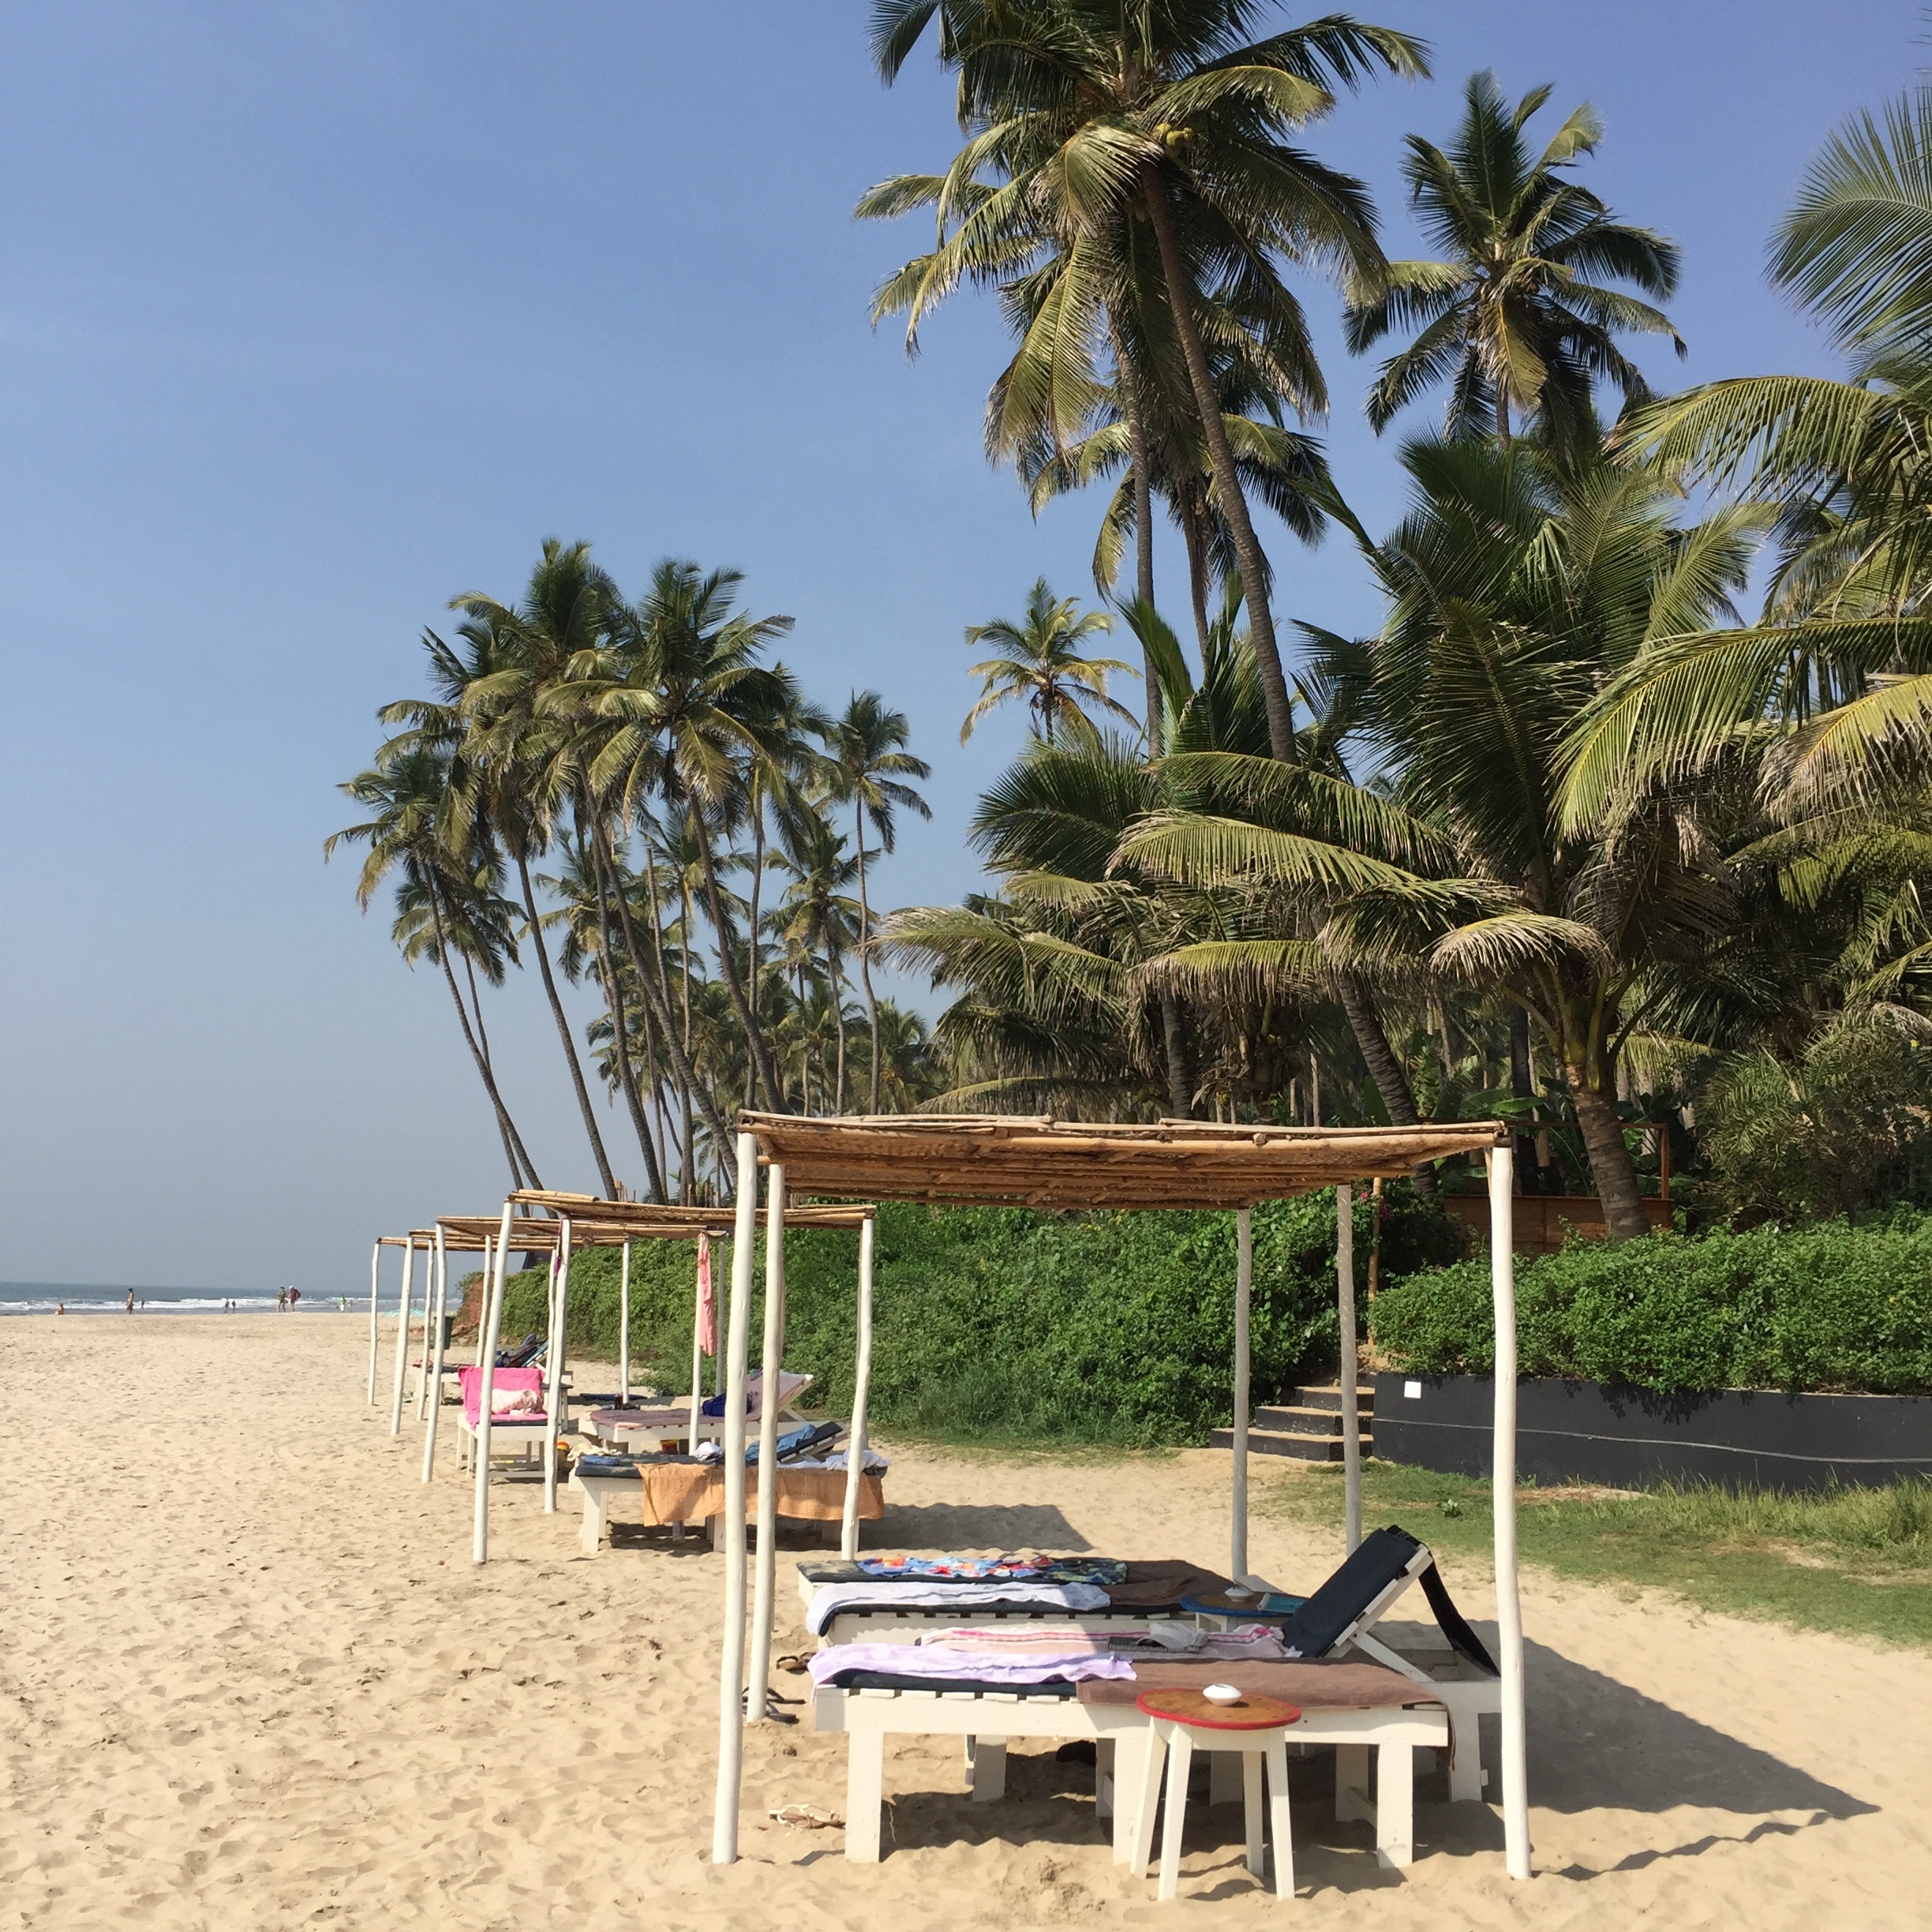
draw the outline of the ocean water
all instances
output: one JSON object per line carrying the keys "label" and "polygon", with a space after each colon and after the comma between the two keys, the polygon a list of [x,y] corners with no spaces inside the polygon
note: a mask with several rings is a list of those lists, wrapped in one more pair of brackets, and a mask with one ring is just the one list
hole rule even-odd
{"label": "ocean water", "polygon": [[[54,1315],[63,1305],[68,1315],[124,1315],[130,1285],[70,1285],[27,1282],[0,1282],[0,1315]],[[278,1300],[274,1289],[227,1292],[207,1288],[133,1286],[137,1311],[148,1314],[276,1313]],[[293,1312],[298,1314],[354,1312],[358,1305],[354,1297],[348,1298],[346,1310],[340,1298],[305,1290]],[[366,1315],[366,1298],[360,1305]]]}

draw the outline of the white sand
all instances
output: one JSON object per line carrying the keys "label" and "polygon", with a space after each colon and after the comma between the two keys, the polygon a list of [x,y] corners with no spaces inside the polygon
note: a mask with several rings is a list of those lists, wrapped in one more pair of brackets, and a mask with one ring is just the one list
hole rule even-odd
{"label": "white sand", "polygon": [[[1279,1923],[1360,1927],[1926,1927],[1932,1914],[1932,1660],[1528,1577],[1534,1880],[1513,1885],[1501,1872],[1500,1823],[1487,1807],[1447,1804],[1440,1771],[1418,1785],[1417,1863],[1404,1874],[1377,1870],[1364,1825],[1335,1825],[1316,1761],[1297,1774],[1298,1907],[1278,1906],[1240,1868],[1237,1807],[1194,1810],[1179,1904],[1114,1866],[1093,1817],[1089,1772],[1016,1743],[1006,1803],[971,1806],[954,1747],[910,1743],[888,1761],[887,1858],[876,1868],[847,1865],[836,1837],[761,1822],[788,1802],[843,1810],[843,1740],[767,1725],[747,1739],[743,1860],[727,1870],[708,1863],[715,1742],[719,1563],[695,1541],[679,1555],[635,1532],[592,1562],[577,1556],[575,1509],[546,1519],[534,1485],[497,1486],[489,1566],[468,1562],[470,1498],[446,1430],[440,1480],[423,1489],[414,1421],[397,1443],[362,1398],[366,1329],[323,1316],[17,1318],[0,1322],[7,1494],[0,1552],[0,1928],[330,1927],[835,1928]],[[1221,1563],[1226,1550],[1226,1458],[1013,1466],[900,1452],[874,1546],[1052,1546]],[[1255,1567],[1288,1586],[1326,1572],[1335,1546],[1256,1513]],[[781,1557],[782,1649],[803,1645],[790,1552]],[[1488,1613],[1482,1589],[1451,1574],[1473,1616]]]}

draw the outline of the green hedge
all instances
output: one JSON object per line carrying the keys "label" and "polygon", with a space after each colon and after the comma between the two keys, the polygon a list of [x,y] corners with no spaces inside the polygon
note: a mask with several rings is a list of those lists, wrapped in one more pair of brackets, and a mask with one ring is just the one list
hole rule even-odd
{"label": "green hedge", "polygon": [[[1911,1393],[1932,1389],[1932,1216],[1902,1211],[1882,1223],[1857,1226],[1841,1221],[1792,1230],[1767,1226],[1738,1234],[1721,1230],[1690,1238],[1665,1234],[1617,1246],[1586,1241],[1518,1266],[1518,1368],[1521,1372],[1689,1391],[1728,1387]],[[1492,1308],[1487,1260],[1472,1260],[1410,1276],[1377,1298],[1370,1323],[1376,1346],[1392,1368],[1425,1373],[1488,1372],[1493,1366]]]}
{"label": "green hedge", "polygon": [[[889,1204],[881,1210],[875,1251],[873,1415],[878,1425],[932,1436],[1066,1440],[1136,1444],[1200,1443],[1230,1418],[1235,1236],[1230,1213],[1110,1213],[1058,1217],[1000,1209],[945,1210]],[[1305,1376],[1332,1372],[1337,1356],[1332,1194],[1257,1208],[1252,1350],[1256,1400],[1267,1402]],[[787,1235],[788,1367],[814,1373],[813,1406],[847,1413],[852,1391],[857,1235],[805,1229]],[[635,1377],[667,1392],[688,1392],[693,1251],[686,1243],[640,1242],[633,1247],[631,1336]],[[614,1361],[617,1348],[619,1254],[607,1249],[574,1260],[568,1320],[572,1351]],[[1384,1275],[1439,1263],[1460,1251],[1457,1228],[1395,1192],[1384,1215]],[[545,1278],[533,1271],[510,1282],[503,1325],[506,1337],[545,1326]],[[729,1275],[729,1246],[715,1253],[721,1325]],[[1372,1212],[1366,1201],[1357,1209],[1357,1257],[1366,1255]],[[754,1356],[762,1321],[761,1293],[751,1312]]]}

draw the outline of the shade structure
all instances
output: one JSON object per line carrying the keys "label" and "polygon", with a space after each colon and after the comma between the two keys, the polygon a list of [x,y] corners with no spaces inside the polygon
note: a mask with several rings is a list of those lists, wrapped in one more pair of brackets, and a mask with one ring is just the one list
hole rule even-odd
{"label": "shade structure", "polygon": [[[1502,1130],[1496,1121],[1456,1122],[1399,1129],[1309,1129],[1164,1120],[1153,1125],[1074,1123],[1046,1116],[915,1116],[802,1118],[744,1112],[740,1128],[756,1136],[762,1162],[783,1164],[794,1194],[1016,1205],[1044,1209],[1246,1208],[1357,1179],[1402,1176],[1421,1163],[1493,1148]],[[803,1206],[787,1214],[790,1220],[815,1211]]]}
{"label": "shade structure", "polygon": [[[788,1194],[1024,1206],[1040,1209],[1238,1209],[1358,1181],[1402,1176],[1424,1162],[1480,1153],[1488,1166],[1496,1369],[1493,1498],[1503,1732],[1501,1758],[1506,1868],[1513,1878],[1530,1876],[1522,1643],[1515,1546],[1515,1334],[1511,1144],[1504,1123],[1492,1121],[1385,1129],[1301,1129],[1164,1120],[1151,1125],[1066,1122],[1049,1116],[790,1117],[746,1111],[739,1117],[738,1211],[748,1229],[761,1167],[768,1177],[767,1222],[777,1232],[796,1215]],[[713,1862],[736,1861],[744,1722],[762,1710],[762,1684],[739,1702],[746,1644],[743,1494],[728,1508],[726,1601],[721,1648],[719,1772],[713,1824]],[[748,1361],[749,1252],[734,1256],[726,1415],[742,1417]],[[766,1372],[775,1372],[769,1310],[783,1295],[781,1264],[768,1294]],[[769,1510],[759,1510],[761,1549],[776,1529]],[[743,1451],[740,1433],[726,1445],[728,1476]],[[1245,1555],[1245,1530],[1237,1517],[1236,1548]],[[754,1655],[769,1633],[754,1632]]]}
{"label": "shade structure", "polygon": [[[618,1201],[574,1193],[525,1189],[507,1196],[500,1217],[443,1217],[436,1225],[444,1248],[485,1249],[492,1256],[479,1325],[481,1381],[478,1447],[472,1526],[472,1560],[487,1561],[488,1452],[495,1361],[503,1312],[507,1251],[520,1249],[551,1253],[545,1485],[546,1511],[556,1505],[555,1436],[563,1420],[561,1391],[571,1251],[581,1247],[616,1246],[626,1250],[626,1294],[629,1245],[646,1239],[696,1241],[702,1235],[749,1241],[739,1208]],[[789,1218],[795,1226],[865,1231],[862,1237],[861,1327],[868,1346],[871,1231],[876,1211],[870,1205],[832,1204],[803,1209]],[[858,1472],[856,1466],[849,1483],[842,1542],[848,1555],[854,1546]],[[863,1442],[863,1412],[855,1416],[856,1439]],[[694,1425],[701,1392],[693,1387]],[[621,1369],[627,1387],[627,1360]]]}

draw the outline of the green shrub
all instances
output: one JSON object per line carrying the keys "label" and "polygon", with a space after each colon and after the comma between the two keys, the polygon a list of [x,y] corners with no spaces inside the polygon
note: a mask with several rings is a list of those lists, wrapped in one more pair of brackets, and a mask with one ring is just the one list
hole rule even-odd
{"label": "green shrub", "polygon": [[[1716,1231],[1692,1238],[1667,1234],[1622,1245],[1577,1241],[1517,1270],[1519,1372],[1690,1391],[1731,1387],[1910,1393],[1932,1389],[1932,1217],[1902,1211],[1885,1222]],[[1407,1275],[1376,1300],[1371,1324],[1376,1347],[1393,1367],[1423,1373],[1487,1372],[1493,1367],[1492,1303],[1486,1260]]]}
{"label": "green shrub", "polygon": [[[1231,1213],[1099,1213],[1059,1217],[1005,1209],[932,1210],[897,1203],[881,1208],[875,1252],[872,1416],[879,1425],[934,1436],[1078,1440],[1140,1445],[1200,1442],[1230,1414],[1235,1237]],[[1338,1346],[1331,1193],[1256,1209],[1252,1340],[1255,1400],[1267,1402],[1298,1380],[1334,1371]],[[787,1234],[787,1367],[813,1373],[812,1406],[845,1413],[852,1398],[857,1236],[802,1229]],[[639,1242],[633,1246],[631,1336],[634,1378],[670,1394],[688,1392],[694,1256],[687,1242]],[[617,1354],[620,1255],[605,1249],[574,1259],[568,1319],[571,1350],[612,1361]],[[1393,1190],[1382,1235],[1384,1279],[1460,1252],[1455,1225]],[[502,1329],[506,1337],[545,1327],[545,1276],[532,1271],[509,1282]],[[755,1361],[762,1323],[762,1254],[756,1260],[751,1334]],[[731,1274],[728,1244],[713,1256],[721,1327]],[[1371,1209],[1365,1200],[1356,1209],[1358,1274],[1365,1274]]]}

